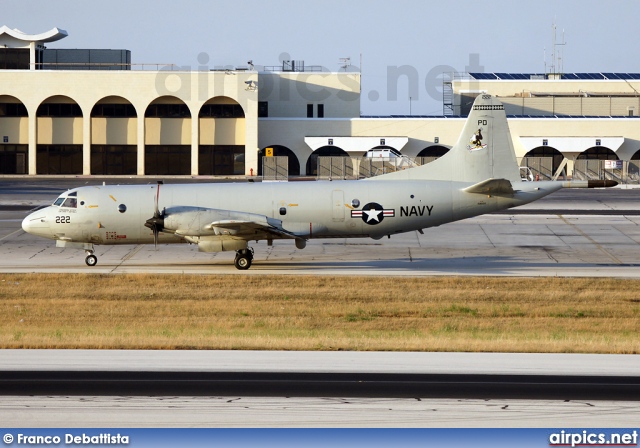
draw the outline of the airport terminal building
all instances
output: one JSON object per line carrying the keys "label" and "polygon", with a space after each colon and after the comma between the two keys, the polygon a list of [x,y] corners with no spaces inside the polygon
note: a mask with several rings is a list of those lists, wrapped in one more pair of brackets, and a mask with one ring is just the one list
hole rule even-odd
{"label": "airport terminal building", "polygon": [[323,159],[328,161],[329,171],[338,177],[358,177],[376,174],[362,161],[365,152],[390,150],[397,155],[393,169],[404,169],[442,155],[456,143],[474,97],[483,92],[498,96],[505,107],[517,156],[542,178],[572,177],[607,178],[637,182],[640,159],[640,74],[614,73],[540,74],[476,73],[452,76],[443,85],[443,116],[360,116],[361,77],[357,72],[328,72],[298,61],[285,61],[277,66],[254,70],[253,66],[211,70],[205,66],[190,71],[171,66],[136,66],[127,50],[48,49],[44,46],[63,39],[68,33],[56,28],[34,36],[4,27],[0,31],[0,175],[158,175],[202,176],[263,175],[264,160],[275,160],[288,176],[323,174]]}

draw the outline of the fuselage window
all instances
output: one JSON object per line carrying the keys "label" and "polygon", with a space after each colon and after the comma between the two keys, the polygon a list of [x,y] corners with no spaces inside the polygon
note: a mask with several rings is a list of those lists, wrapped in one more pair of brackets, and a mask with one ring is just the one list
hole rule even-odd
{"label": "fuselage window", "polygon": [[60,206],[63,202],[65,198],[61,197],[57,198],[55,202],[54,201],[53,205],[58,206]]}

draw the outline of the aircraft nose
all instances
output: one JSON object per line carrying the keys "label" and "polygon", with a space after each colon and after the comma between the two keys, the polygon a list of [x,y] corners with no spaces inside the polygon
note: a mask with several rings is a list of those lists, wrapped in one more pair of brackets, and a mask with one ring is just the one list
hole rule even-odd
{"label": "aircraft nose", "polygon": [[42,209],[30,214],[22,221],[22,229],[27,233],[39,236],[47,237],[51,237],[50,226],[48,220],[46,209]]}

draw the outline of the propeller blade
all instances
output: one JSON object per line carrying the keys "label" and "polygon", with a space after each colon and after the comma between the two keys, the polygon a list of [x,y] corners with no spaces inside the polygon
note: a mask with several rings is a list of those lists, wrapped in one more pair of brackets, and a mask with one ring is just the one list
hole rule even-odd
{"label": "propeller blade", "polygon": [[154,204],[154,214],[152,218],[147,219],[144,225],[148,228],[152,230],[154,238],[154,246],[157,251],[157,246],[159,237],[159,233],[164,230],[164,221],[165,213],[164,208],[162,213],[160,213],[159,208],[159,197],[161,181],[158,181],[158,184]]}
{"label": "propeller blade", "polygon": [[161,183],[159,182],[158,182],[156,195],[155,200],[155,206],[154,213],[154,217],[160,217],[159,206],[159,196]]}

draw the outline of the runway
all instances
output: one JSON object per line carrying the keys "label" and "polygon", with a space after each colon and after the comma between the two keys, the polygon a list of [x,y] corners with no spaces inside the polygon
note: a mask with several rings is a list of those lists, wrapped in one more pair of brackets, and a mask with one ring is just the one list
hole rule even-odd
{"label": "runway", "polygon": [[[324,358],[324,352],[301,355],[283,363],[273,352],[263,353],[271,369],[260,368],[259,355],[254,353],[242,370],[228,365],[219,371],[203,369],[216,375],[274,374],[284,388],[228,396],[229,382],[202,395],[202,391],[183,389],[185,395],[175,396],[179,389],[146,389],[151,396],[125,392],[105,397],[99,387],[84,389],[84,395],[69,395],[72,386],[59,395],[11,395],[9,387],[0,398],[0,417],[7,426],[24,427],[89,426],[110,427],[165,426],[245,426],[474,427],[603,427],[634,427],[640,416],[640,402],[637,397],[638,356],[631,356],[629,365],[601,357],[592,358],[585,364],[575,363],[573,358],[541,362],[539,358],[520,358],[516,355],[503,355],[505,365],[514,371],[496,369],[496,360],[465,354],[469,364],[454,372],[450,360],[411,370],[406,360],[421,357],[411,352],[404,361],[351,361],[346,370],[326,372],[326,366],[342,365],[334,360],[326,361],[324,370],[313,358]],[[51,242],[33,237],[20,230],[20,222],[29,210],[52,201],[63,190],[89,180],[0,182],[0,272],[138,273],[190,273],[214,275],[376,275],[399,276],[469,275],[526,277],[541,276],[640,278],[640,189],[566,190],[510,212],[487,215],[430,229],[376,241],[365,239],[312,240],[303,251],[286,241],[255,245],[255,261],[250,271],[238,271],[232,266],[233,253],[205,254],[188,245],[136,246],[97,246],[98,266],[87,268],[82,251],[56,249]],[[46,380],[46,371],[73,372],[89,384],[96,374],[110,372],[61,357],[59,352],[50,352],[58,361],[49,364],[40,358],[29,367],[9,366],[7,355],[19,353],[4,351],[0,355],[3,376],[30,371],[36,380]],[[158,378],[152,369],[154,352],[125,353],[111,358],[129,355],[125,371],[137,371]],[[377,386],[415,379],[423,385],[404,394],[375,392]],[[293,380],[310,380],[307,374],[325,374],[313,387],[324,384],[327,399],[310,396],[303,381],[296,388]],[[528,390],[527,400],[508,390],[510,385],[522,380],[518,391]],[[499,390],[488,387],[488,376],[498,380]],[[202,371],[202,364],[187,369],[192,375]],[[625,401],[612,401],[626,391]],[[411,392],[423,391],[424,396],[412,396]],[[482,366],[495,368],[493,373],[483,370]],[[552,372],[552,364],[563,369]],[[165,365],[158,370],[171,372]],[[365,377],[372,374],[392,376]]]}
{"label": "runway", "polygon": [[191,351],[12,350],[0,352],[0,417],[6,426],[17,427],[33,426],[46,427],[66,426],[89,427],[182,427],[186,426],[229,427],[533,427],[581,426],[633,427],[640,416],[640,357],[625,355],[419,353]]}

